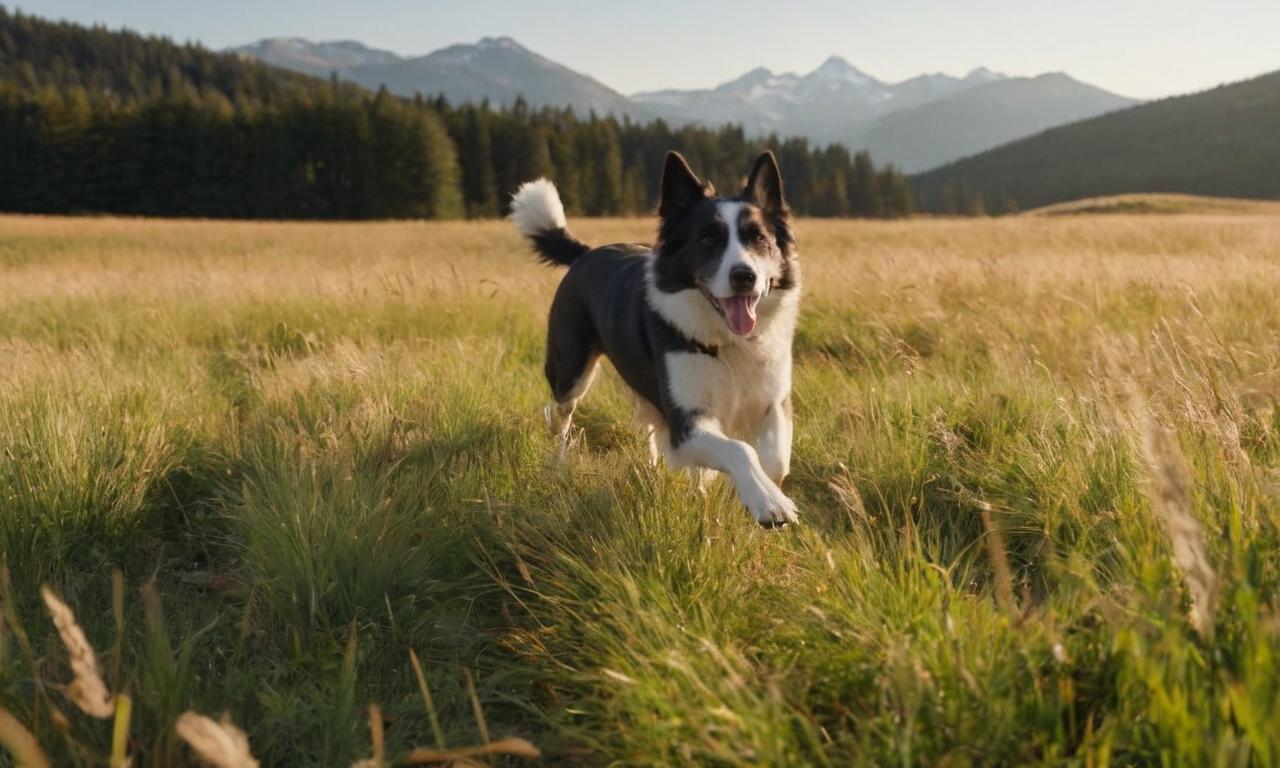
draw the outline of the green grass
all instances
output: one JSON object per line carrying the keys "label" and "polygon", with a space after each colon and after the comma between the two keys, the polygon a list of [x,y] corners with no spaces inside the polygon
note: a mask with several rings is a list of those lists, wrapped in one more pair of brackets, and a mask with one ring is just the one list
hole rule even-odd
{"label": "green grass", "polygon": [[[0,645],[0,704],[30,728],[56,764],[104,765],[112,726],[79,713],[59,688],[71,674],[37,590],[48,583],[75,609],[112,688],[134,698],[128,751],[139,765],[192,760],[171,727],[180,712],[229,713],[265,765],[345,765],[372,752],[366,705],[382,707],[389,759],[437,742],[408,654],[420,655],[447,747],[517,735],[538,745],[547,764],[885,765],[1269,765],[1280,761],[1280,414],[1279,224],[1266,217],[1081,217],[987,221],[800,222],[809,295],[797,340],[795,463],[786,487],[801,505],[803,525],[774,533],[756,527],[723,481],[701,497],[685,476],[650,467],[622,385],[606,375],[583,403],[579,448],[562,463],[540,417],[542,316],[557,274],[530,263],[504,224],[285,225],[0,218],[0,533],[7,577]],[[647,221],[599,221],[576,227],[592,243],[646,236]],[[122,629],[112,614],[114,570],[126,583]],[[154,583],[160,608],[138,590]]]}

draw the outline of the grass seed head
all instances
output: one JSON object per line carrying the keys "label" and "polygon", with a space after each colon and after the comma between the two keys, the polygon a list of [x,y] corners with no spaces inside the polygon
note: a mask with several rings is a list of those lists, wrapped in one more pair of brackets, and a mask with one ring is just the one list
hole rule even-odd
{"label": "grass seed head", "polygon": [[252,755],[246,734],[234,725],[224,716],[221,722],[189,711],[179,717],[175,725],[176,732],[205,762],[217,768],[258,768],[260,762]]}
{"label": "grass seed head", "polygon": [[67,696],[86,714],[103,719],[112,717],[115,712],[113,698],[99,674],[95,652],[78,623],[72,610],[55,595],[47,586],[42,586],[41,593],[62,642],[68,652],[73,679],[66,689]]}

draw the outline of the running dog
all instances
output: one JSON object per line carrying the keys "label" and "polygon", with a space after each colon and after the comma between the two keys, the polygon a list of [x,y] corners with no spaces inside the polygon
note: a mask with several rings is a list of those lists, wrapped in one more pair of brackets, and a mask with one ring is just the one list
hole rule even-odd
{"label": "running dog", "polygon": [[781,174],[772,152],[760,155],[739,195],[723,198],[693,173],[681,154],[668,153],[662,175],[657,245],[617,244],[592,248],[571,234],[556,186],[544,178],[523,184],[513,196],[511,218],[543,263],[568,267],[550,308],[545,371],[555,401],[545,409],[548,422],[563,446],[568,447],[573,411],[595,377],[601,356],[606,356],[636,396],[654,462],[661,453],[670,467],[713,470],[727,474],[748,511],[765,527],[783,526],[797,521],[797,507],[779,487],[789,472],[792,435],[792,342],[802,290],[791,214],[784,198]]}

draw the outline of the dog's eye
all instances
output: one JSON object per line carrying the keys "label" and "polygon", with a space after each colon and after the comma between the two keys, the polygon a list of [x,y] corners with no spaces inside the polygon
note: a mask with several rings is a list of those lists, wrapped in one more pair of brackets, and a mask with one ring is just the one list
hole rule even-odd
{"label": "dog's eye", "polygon": [[701,238],[700,243],[703,247],[708,248],[712,248],[716,243],[716,237],[708,235]]}
{"label": "dog's eye", "polygon": [[753,242],[758,243],[763,243],[767,241],[766,235],[762,232],[756,232],[752,237]]}

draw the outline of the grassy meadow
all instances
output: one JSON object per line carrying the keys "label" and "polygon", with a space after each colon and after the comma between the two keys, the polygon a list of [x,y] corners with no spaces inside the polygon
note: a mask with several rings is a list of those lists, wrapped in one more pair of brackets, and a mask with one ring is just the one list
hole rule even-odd
{"label": "grassy meadow", "polygon": [[[263,765],[327,766],[404,761],[413,747],[454,748],[518,737],[536,744],[546,765],[1276,765],[1280,750],[1280,215],[1238,212],[870,222],[804,220],[798,226],[807,297],[796,344],[794,463],[785,487],[801,506],[802,526],[762,531],[720,480],[702,497],[687,476],[649,467],[627,394],[611,373],[583,401],[577,450],[561,463],[541,416],[543,316],[560,273],[535,264],[505,222],[290,224],[0,217],[0,702],[59,765],[105,765],[114,743],[142,766],[194,761],[172,725],[183,711],[231,717]],[[126,740],[72,702],[68,656],[39,594],[47,584],[75,611],[108,688],[132,699]],[[651,220],[578,220],[574,230],[590,243],[650,238]]]}

